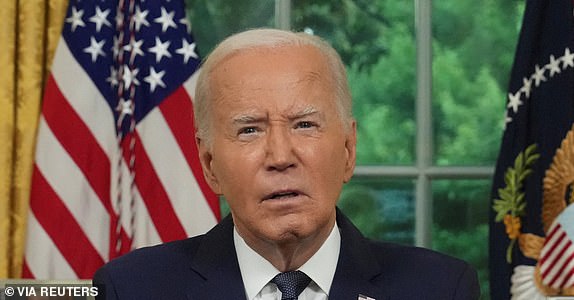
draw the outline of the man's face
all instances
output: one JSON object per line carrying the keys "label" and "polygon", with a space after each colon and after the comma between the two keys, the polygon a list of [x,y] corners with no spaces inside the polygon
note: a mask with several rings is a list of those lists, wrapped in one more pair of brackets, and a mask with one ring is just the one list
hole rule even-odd
{"label": "man's face", "polygon": [[346,130],[337,110],[333,83],[328,66],[318,50],[308,46],[287,46],[278,49],[247,51],[228,57],[215,68],[212,74],[211,147],[199,140],[200,155],[206,178],[214,191],[225,196],[229,204],[236,228],[242,237],[249,241],[275,244],[313,238],[330,230],[335,221],[335,206],[343,185],[352,175],[355,164],[355,147],[356,141],[355,122]]}

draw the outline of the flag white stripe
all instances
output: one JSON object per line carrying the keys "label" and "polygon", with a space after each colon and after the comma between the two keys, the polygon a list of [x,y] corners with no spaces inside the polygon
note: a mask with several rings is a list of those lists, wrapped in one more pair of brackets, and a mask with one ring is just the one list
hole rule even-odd
{"label": "flag white stripe", "polygon": [[[188,236],[202,233],[210,229],[217,222],[214,215],[206,200],[197,200],[205,198],[184,156],[160,110],[156,108],[149,113],[138,125],[138,132],[142,141],[142,145],[145,149],[149,157],[154,169],[166,191],[176,214],[180,222],[184,228]],[[186,185],[179,183],[184,181]]]}
{"label": "flag white stripe", "polygon": [[[566,251],[560,256],[554,265],[549,271],[547,275],[545,276],[543,281],[547,284],[550,284],[551,281],[565,264],[566,264],[567,259],[574,253],[574,248],[570,245]],[[562,278],[567,274],[564,272],[557,278],[559,278],[554,285],[561,283],[563,281],[559,279]],[[556,251],[556,255],[558,255],[560,251]],[[566,242],[568,242],[568,239],[566,239]],[[547,269],[550,267],[546,268]]]}
{"label": "flag white stripe", "polygon": [[27,233],[27,239],[30,244],[31,241],[35,245],[26,247],[26,261],[31,273],[33,274],[35,279],[74,279],[78,277],[51,239],[46,233],[35,217],[34,213],[30,212],[28,216]]}
{"label": "flag white stripe", "polygon": [[140,192],[136,192],[136,210],[135,227],[136,225],[135,236],[133,242],[133,248],[138,248],[146,246],[154,245],[162,243],[162,241],[158,233],[154,223],[153,223],[145,205],[139,193]]}
{"label": "flag white stripe", "polygon": [[[558,289],[563,287],[567,287],[570,286],[566,283],[570,280],[566,280],[566,276],[567,276],[574,266],[574,264],[573,266],[574,261],[570,260],[569,262],[563,263],[567,265],[566,266],[562,272],[558,277],[557,279],[551,287]],[[548,281],[546,280],[542,280],[545,284],[549,285],[550,282],[546,283]],[[555,268],[556,272],[560,269],[559,268]],[[547,277],[548,279],[552,279],[554,277]],[[560,267],[563,265],[562,263]]]}
{"label": "flag white stripe", "polygon": [[[564,238],[559,242],[561,243],[556,243],[563,234],[563,232],[562,231],[558,231],[556,235],[556,239],[553,239],[552,242],[553,246],[555,243],[555,248],[551,250],[547,250],[545,254],[540,257],[546,257],[546,260],[541,265],[541,269],[542,273],[544,273],[551,267],[553,262],[559,253],[564,247],[568,242],[568,238]],[[550,249],[552,248],[547,248]]]}
{"label": "flag white stripe", "polygon": [[[549,251],[553,248],[561,235],[561,233],[559,229],[558,229],[552,236],[551,238],[547,238],[544,245],[540,256],[543,257],[547,256]],[[548,231],[548,233],[551,233],[555,228],[559,224],[555,221],[551,226]]]}
{"label": "flag white stripe", "polygon": [[[559,253],[563,248],[567,242],[567,239],[564,239],[559,245],[558,243],[556,250],[548,254],[547,259],[542,265],[541,263],[541,271],[542,273],[551,272],[553,268],[556,264],[552,264],[557,257]],[[544,277],[548,279],[548,276]]]}
{"label": "flag white stripe", "polygon": [[[574,259],[570,259],[569,261],[564,263],[566,266],[563,271],[558,281],[556,282],[559,283],[563,282],[565,283],[561,286],[564,287],[570,287],[574,284],[573,279],[574,281],[574,275],[569,278],[565,278],[568,274],[572,274],[571,273],[574,269]],[[574,252],[574,246],[571,245],[569,253],[567,256],[570,257]],[[570,281],[572,283],[567,283]]]}
{"label": "flag white stripe", "polygon": [[[45,121],[41,116],[40,121],[38,139],[38,144],[42,146],[42,151],[39,151],[36,156],[36,163],[46,180],[68,209],[75,219],[90,242],[103,259],[107,261],[109,246],[109,226],[110,222],[108,213],[101,201],[93,190],[85,176],[70,157],[66,150],[62,147]],[[54,170],[67,170],[64,172],[54,172]]]}

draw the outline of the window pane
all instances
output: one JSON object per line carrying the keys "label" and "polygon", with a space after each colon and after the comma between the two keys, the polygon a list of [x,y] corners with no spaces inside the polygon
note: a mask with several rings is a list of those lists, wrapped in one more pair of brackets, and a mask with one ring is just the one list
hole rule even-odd
{"label": "window pane", "polygon": [[435,163],[439,165],[493,165],[497,157],[503,126],[507,85],[522,16],[523,1],[498,0],[460,1],[456,0],[433,1],[432,22],[433,48],[433,125],[435,132]]}
{"label": "window pane", "polygon": [[414,34],[414,4],[410,1],[393,1],[389,0],[367,1],[350,0],[342,1],[314,0],[293,1],[293,30],[311,32],[328,40],[339,52],[347,67],[349,81],[353,97],[353,107],[355,116],[358,122],[358,143],[357,162],[362,165],[375,164],[408,165],[414,163],[414,138],[415,134],[414,111],[414,101],[416,94],[416,70],[415,66],[416,52]]}
{"label": "window pane", "polygon": [[483,298],[489,294],[488,275],[488,223],[490,190],[491,180],[437,180],[432,182],[433,202],[434,206],[433,215],[432,248],[439,251],[462,259],[472,264],[478,271]]}
{"label": "window pane", "polygon": [[395,242],[410,245],[414,244],[414,217],[414,183],[410,180],[391,180],[379,178],[367,177],[354,177],[344,188],[339,201],[338,205],[360,230],[366,236],[375,239]]}
{"label": "window pane", "polygon": [[187,9],[188,16],[192,24],[192,30],[198,46],[201,56],[204,57],[214,48],[216,44],[226,37],[232,34],[246,29],[258,27],[271,27],[274,23],[274,10],[275,6],[274,1],[262,1],[240,0],[229,1],[223,0],[185,0]]}

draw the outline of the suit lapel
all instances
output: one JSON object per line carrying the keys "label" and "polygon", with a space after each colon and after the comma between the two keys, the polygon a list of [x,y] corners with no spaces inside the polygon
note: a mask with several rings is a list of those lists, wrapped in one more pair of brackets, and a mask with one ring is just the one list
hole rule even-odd
{"label": "suit lapel", "polygon": [[[189,300],[208,299],[246,299],[245,290],[238,263],[233,240],[233,225],[232,218],[228,216],[206,234],[191,262],[190,269],[200,277],[199,282],[190,282],[187,294]],[[385,294],[382,288],[372,283],[382,273],[378,262],[373,259],[372,251],[366,240],[358,230],[341,212],[337,209],[337,222],[341,235],[341,249],[338,262],[329,296],[329,300],[348,299],[357,299],[360,294],[380,300],[385,300],[390,298],[379,296]]]}
{"label": "suit lapel", "polygon": [[246,299],[245,291],[238,263],[233,240],[233,224],[232,219],[229,215],[215,227],[205,235],[204,239],[198,249],[191,262],[191,269],[201,278],[197,284],[190,283],[187,295],[190,300],[205,299]]}
{"label": "suit lapel", "polygon": [[372,250],[367,241],[353,224],[337,209],[337,224],[340,230],[341,236],[341,249],[337,266],[331,289],[329,293],[329,299],[335,300],[342,299],[357,299],[360,294],[374,298],[378,300],[388,299],[388,297],[381,298],[385,293],[382,288],[372,283],[382,273],[378,262],[373,259]]}

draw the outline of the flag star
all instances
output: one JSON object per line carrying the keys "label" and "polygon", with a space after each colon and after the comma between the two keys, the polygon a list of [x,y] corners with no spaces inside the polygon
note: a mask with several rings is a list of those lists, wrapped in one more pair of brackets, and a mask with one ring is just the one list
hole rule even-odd
{"label": "flag star", "polygon": [[544,75],[545,70],[543,67],[542,69],[537,65],[535,65],[535,73],[533,74],[533,78],[535,82],[535,86],[537,87],[539,86],[541,82],[546,81],[546,77]]}
{"label": "flag star", "polygon": [[163,6],[161,9],[161,16],[153,20],[157,23],[162,24],[162,32],[166,32],[166,30],[170,27],[177,28],[177,26],[173,20],[175,12],[172,12],[168,13],[165,9]]}
{"label": "flag star", "polygon": [[186,27],[187,32],[190,33],[191,33],[192,26],[188,19],[185,17],[181,19],[180,19],[179,23],[185,25]]}
{"label": "flag star", "polygon": [[109,82],[112,88],[118,85],[117,74],[117,72],[115,68],[114,67],[110,67],[110,75],[107,79],[106,77],[106,82]]}
{"label": "flag star", "polygon": [[176,53],[183,55],[184,59],[184,62],[186,65],[190,57],[196,58],[197,60],[198,56],[195,52],[196,43],[191,43],[190,45],[186,39],[182,39],[182,47],[176,50]]}
{"label": "flag star", "polygon": [[133,103],[131,100],[127,100],[127,102],[125,99],[121,98],[116,108],[116,110],[120,112],[120,119],[124,119],[122,118],[126,115],[132,115],[133,113]]}
{"label": "flag star", "polygon": [[78,26],[83,27],[85,27],[85,24],[82,18],[84,12],[83,10],[77,11],[76,7],[72,7],[72,16],[71,16],[66,19],[66,23],[71,23],[71,29],[73,33]]}
{"label": "flag star", "polygon": [[574,67],[574,54],[570,53],[570,52],[569,48],[566,48],[565,51],[564,55],[562,58],[563,64],[563,68],[566,68],[567,66]]}
{"label": "flag star", "polygon": [[91,17],[90,17],[89,21],[95,23],[97,32],[100,32],[102,26],[105,25],[111,27],[111,23],[107,20],[108,14],[110,13],[110,9],[104,10],[106,11],[101,11],[100,7],[98,6],[97,5],[95,14]]}
{"label": "flag star", "polygon": [[532,80],[530,79],[523,78],[523,85],[520,91],[525,93],[527,99],[528,97],[529,99],[532,88]]}
{"label": "flag star", "polygon": [[105,40],[98,42],[94,37],[90,37],[90,46],[85,48],[84,48],[83,52],[91,54],[92,63],[96,61],[98,56],[101,55],[101,56],[105,56],[105,54],[102,49],[103,45],[105,44]]}
{"label": "flag star", "polygon": [[137,54],[138,55],[144,56],[144,52],[141,49],[142,43],[143,45],[143,40],[136,41],[135,39],[131,39],[129,44],[127,44],[122,48],[127,51],[132,51],[131,54],[134,58]]}
{"label": "flag star", "polygon": [[163,76],[165,75],[165,71],[160,71],[158,74],[153,67],[150,67],[150,73],[146,78],[145,76],[144,81],[148,82],[150,85],[151,92],[153,92],[157,86],[158,85],[164,88],[166,87],[165,83],[162,80]]}
{"label": "flag star", "polygon": [[139,31],[142,25],[149,26],[149,22],[146,19],[147,16],[149,12],[148,10],[141,11],[139,6],[136,6],[136,11],[133,18],[135,25],[136,31]]}
{"label": "flag star", "polygon": [[139,73],[139,69],[130,70],[130,68],[126,65],[124,65],[124,71],[123,75],[122,80],[124,83],[124,89],[126,89],[126,90],[130,87],[133,82],[134,85],[138,85],[140,84],[138,80],[137,79],[137,74]]}
{"label": "flag star", "polygon": [[162,57],[165,56],[169,58],[171,57],[171,55],[168,50],[170,43],[170,41],[166,41],[164,44],[157,36],[155,39],[155,46],[151,48],[149,48],[149,52],[155,53],[156,57],[156,62],[159,63]]}
{"label": "flag star", "polygon": [[561,71],[561,69],[559,65],[560,61],[555,59],[554,55],[551,55],[550,58],[550,62],[547,66],[547,67],[550,71],[550,76],[553,77],[555,73],[556,74],[559,74]]}
{"label": "flag star", "polygon": [[523,104],[523,103],[520,99],[521,93],[520,91],[514,94],[510,93],[508,94],[509,102],[507,106],[507,108],[512,108],[513,112],[516,113],[517,113],[518,109],[519,106]]}

